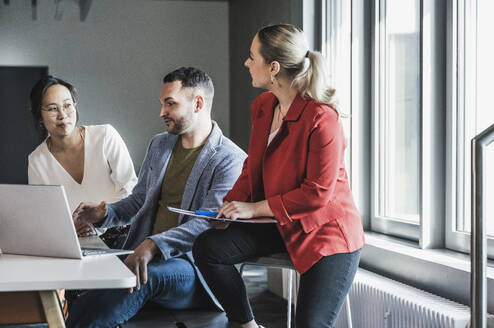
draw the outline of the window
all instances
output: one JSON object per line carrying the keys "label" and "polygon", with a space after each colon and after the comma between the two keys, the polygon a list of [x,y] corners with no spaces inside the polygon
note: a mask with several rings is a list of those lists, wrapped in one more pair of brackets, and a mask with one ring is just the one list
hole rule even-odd
{"label": "window", "polygon": [[[347,140],[347,144],[351,145],[351,54],[352,47],[351,42],[351,2],[346,0],[327,0],[324,4],[323,9],[326,13],[324,17],[328,18],[323,22],[322,45],[321,51],[327,60],[330,76],[330,85],[335,86],[339,111],[343,114],[342,122]],[[345,165],[351,180],[351,152],[348,147],[345,156]]]}
{"label": "window", "polygon": [[375,18],[374,104],[374,168],[372,229],[413,239],[418,239],[418,225],[420,221],[421,161],[421,30],[420,0],[409,0],[389,1],[376,1]]}
{"label": "window", "polygon": [[[450,48],[454,54],[450,66],[453,91],[450,91],[452,117],[451,121],[452,125],[450,138],[451,162],[455,164],[451,170],[450,178],[452,182],[451,195],[451,215],[449,219],[446,237],[446,247],[462,251],[469,251],[469,234],[471,230],[471,139],[494,123],[494,112],[491,108],[492,104],[491,96],[494,83],[494,48],[490,31],[494,30],[494,22],[491,17],[494,10],[494,2],[487,0],[478,0],[472,1],[460,0],[452,2],[452,11],[458,19],[452,23],[452,35]],[[484,175],[484,182],[487,189],[483,199],[486,206],[484,217],[489,218],[494,217],[494,202],[488,200],[494,198],[494,170],[485,170]],[[487,167],[494,168],[494,146],[490,145],[486,150],[484,160]],[[487,219],[487,233],[489,237],[494,237],[494,221]],[[494,257],[494,241],[488,240],[489,255]]]}
{"label": "window", "polygon": [[[349,120],[343,121],[347,132],[351,137],[350,157],[352,185],[355,195],[368,229],[418,242],[422,248],[446,248],[469,253],[471,215],[470,142],[473,137],[494,123],[494,110],[490,109],[490,96],[494,80],[494,48],[490,35],[494,27],[494,0],[449,0],[442,2],[415,0],[375,0],[371,2],[362,0],[326,0],[322,50],[327,58],[342,109],[351,115]],[[494,169],[484,172],[486,189],[485,199],[494,199]],[[488,220],[489,255],[494,258],[494,220]],[[494,167],[494,144],[486,153],[487,167]],[[487,201],[486,217],[494,218],[494,201]],[[372,108],[360,108],[366,106],[366,93],[370,94]],[[365,189],[365,168],[368,172],[370,189]],[[365,111],[371,115],[368,131],[364,126],[369,119]],[[367,140],[371,140],[371,150],[366,154],[367,148]],[[370,79],[360,78],[368,74]]]}
{"label": "window", "polygon": [[[451,284],[467,286],[468,254],[470,247],[470,139],[494,123],[494,110],[490,109],[489,95],[494,84],[494,50],[490,35],[494,27],[494,0],[456,0],[434,1],[410,0],[326,0],[327,15],[323,25],[327,29],[326,54],[332,66],[337,90],[350,85],[349,101],[351,118],[351,187],[368,235],[367,251],[362,253],[362,264],[370,270],[392,276],[401,281],[446,297],[452,297],[467,304],[470,296],[467,289],[451,289]],[[488,149],[485,159],[487,170],[484,174],[488,243],[488,256],[494,260],[494,168],[494,142]],[[490,267],[488,271],[489,287],[492,282]],[[352,23],[341,19],[350,15]],[[351,43],[351,50],[340,48]],[[487,295],[493,295],[491,287]]]}
{"label": "window", "polygon": [[419,223],[420,149],[420,25],[419,19],[420,15],[419,0],[407,0],[405,1],[388,1],[385,5],[385,30],[384,61],[381,68],[383,73],[381,81],[383,99],[380,100],[379,113],[380,128],[379,132],[380,148],[379,168],[380,172],[379,189],[380,198],[377,212],[378,216],[400,219],[415,223]]}

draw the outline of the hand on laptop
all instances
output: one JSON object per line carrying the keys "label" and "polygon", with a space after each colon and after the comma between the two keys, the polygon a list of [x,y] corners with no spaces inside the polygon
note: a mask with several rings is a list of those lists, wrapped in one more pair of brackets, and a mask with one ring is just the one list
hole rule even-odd
{"label": "hand on laptop", "polygon": [[[154,242],[150,239],[145,239],[134,251],[134,253],[129,255],[124,262],[127,266],[136,276],[136,289],[140,291],[140,284],[147,284],[147,266],[154,256],[158,251],[158,248]],[[130,288],[128,292],[133,293],[133,288]]]}
{"label": "hand on laptop", "polygon": [[82,237],[97,236],[97,232],[93,225],[91,224],[87,224],[83,226],[80,226],[82,227],[76,229],[76,230],[78,237]]}
{"label": "hand on laptop", "polygon": [[107,216],[107,208],[106,203],[103,201],[98,205],[86,203],[81,203],[73,212],[72,216],[76,230],[78,235],[83,235],[87,231],[89,226],[102,220]]}

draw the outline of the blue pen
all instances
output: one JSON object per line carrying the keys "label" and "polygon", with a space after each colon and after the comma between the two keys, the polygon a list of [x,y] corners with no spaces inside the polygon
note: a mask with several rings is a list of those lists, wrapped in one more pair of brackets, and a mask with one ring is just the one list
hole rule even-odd
{"label": "blue pen", "polygon": [[218,214],[218,212],[214,212],[206,211],[197,210],[196,209],[195,214],[209,216],[217,216]]}

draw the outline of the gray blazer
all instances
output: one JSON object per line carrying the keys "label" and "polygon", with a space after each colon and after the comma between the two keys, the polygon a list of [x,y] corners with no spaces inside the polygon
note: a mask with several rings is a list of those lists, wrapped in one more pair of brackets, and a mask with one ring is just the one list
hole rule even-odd
{"label": "gray blazer", "polygon": [[[151,236],[161,192],[161,188],[170,155],[179,136],[165,132],[157,135],[152,139],[149,146],[138,177],[138,182],[129,196],[108,206],[108,216],[100,227],[108,227],[132,223],[123,248],[134,249],[145,239],[149,238],[153,240],[161,251],[162,259],[166,260],[174,257],[185,256],[194,264],[191,250],[195,239],[201,233],[211,227],[209,221],[188,216],[180,215],[178,221],[180,225],[167,231]],[[223,135],[217,123],[213,121],[213,129],[193,167],[186,184],[181,205],[182,209],[197,210],[215,210],[221,205],[224,195],[230,190],[240,174],[243,162],[246,157],[245,152]],[[194,266],[197,274],[202,284],[216,305],[220,308],[219,304],[209,289],[198,269]]]}

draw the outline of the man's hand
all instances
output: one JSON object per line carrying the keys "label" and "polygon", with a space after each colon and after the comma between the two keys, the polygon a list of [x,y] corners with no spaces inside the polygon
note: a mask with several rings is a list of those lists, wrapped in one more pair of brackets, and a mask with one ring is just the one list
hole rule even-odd
{"label": "man's hand", "polygon": [[[127,266],[136,276],[136,289],[140,291],[140,284],[147,284],[147,266],[154,256],[158,251],[158,248],[154,242],[150,239],[145,239],[134,251],[134,253],[129,255],[124,262]],[[133,288],[130,288],[128,292],[133,293]]]}
{"label": "man's hand", "polygon": [[97,236],[97,232],[92,224],[86,224],[82,226],[81,226],[76,230],[78,237],[82,237]]}
{"label": "man's hand", "polygon": [[77,233],[79,236],[84,235],[87,233],[91,224],[99,222],[107,216],[107,208],[106,204],[103,200],[101,203],[97,205],[86,203],[80,203],[78,207],[73,212],[72,216]]}

